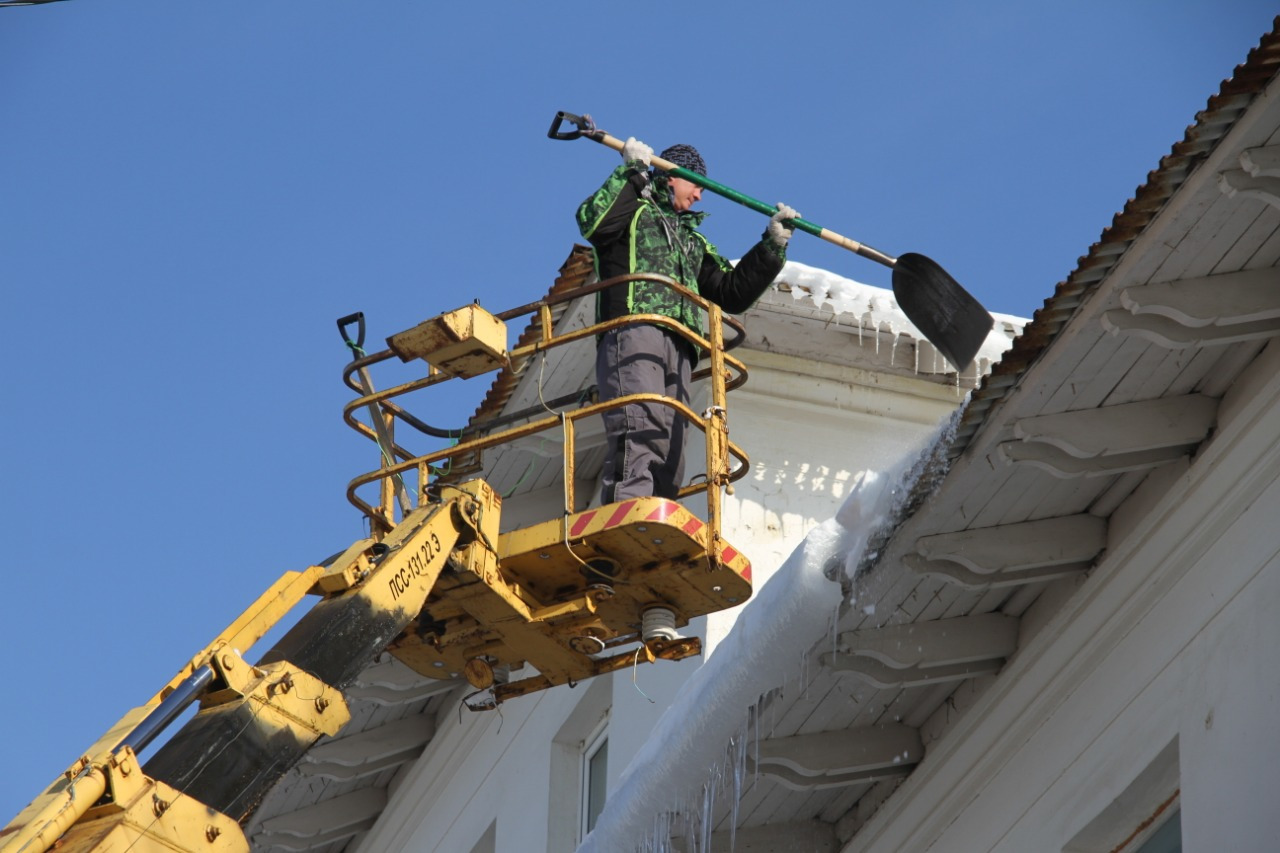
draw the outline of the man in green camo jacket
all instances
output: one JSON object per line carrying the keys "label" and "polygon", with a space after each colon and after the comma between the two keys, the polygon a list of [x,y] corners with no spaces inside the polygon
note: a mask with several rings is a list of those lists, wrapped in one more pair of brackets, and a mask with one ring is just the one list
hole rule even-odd
{"label": "man in green camo jacket", "polygon": [[[612,172],[603,186],[581,204],[576,216],[580,231],[594,246],[597,275],[602,280],[634,272],[666,275],[730,313],[742,313],[762,295],[782,269],[796,211],[780,203],[763,236],[733,267],[696,228],[706,215],[690,208],[701,199],[701,186],[650,168],[652,148],[630,137],[622,149],[623,164]],[[607,446],[602,485],[602,503],[653,495],[674,499],[683,482],[685,419],[661,404],[632,404],[604,413]],[[690,375],[698,356],[694,346],[676,333],[656,325],[636,323],[603,334],[598,345],[596,364],[597,383],[601,401],[638,393],[657,393],[688,404]],[[663,285],[645,282],[620,283],[600,293],[596,313],[601,321],[632,314],[653,313],[669,316],[702,335],[699,308]],[[659,156],[693,172],[706,176],[705,162],[693,146],[675,144]]]}

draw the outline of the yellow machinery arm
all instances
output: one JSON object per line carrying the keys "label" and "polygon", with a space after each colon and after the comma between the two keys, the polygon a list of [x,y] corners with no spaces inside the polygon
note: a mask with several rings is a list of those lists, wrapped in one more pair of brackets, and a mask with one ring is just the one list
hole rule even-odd
{"label": "yellow machinery arm", "polygon": [[[678,659],[701,653],[700,640],[676,633],[693,618],[744,602],[751,593],[749,561],[719,536],[720,490],[746,473],[747,459],[727,438],[725,392],[745,381],[745,367],[724,354],[719,308],[665,280],[707,310],[713,328],[705,339],[661,316],[645,315],[554,335],[550,299],[495,317],[475,305],[442,315],[388,339],[390,350],[355,359],[347,369],[348,384],[361,395],[346,407],[347,423],[378,443],[382,468],[353,480],[347,495],[370,519],[372,534],[321,566],[286,574],[185,666],[148,702],[130,712],[0,833],[0,853],[44,851],[246,851],[242,829],[273,785],[323,735],[335,735],[350,718],[342,692],[383,649],[423,675],[442,679],[463,675],[477,691],[463,701],[475,711],[490,708],[507,699],[657,659]],[[646,322],[674,329],[710,355],[710,366],[697,374],[710,380],[711,404],[701,417],[676,401],[645,394],[585,406],[466,436],[448,449],[415,457],[394,441],[394,421],[425,427],[391,399],[451,379],[527,362],[548,348],[591,337],[622,322]],[[670,406],[706,435],[707,479],[682,488],[680,497],[704,493],[708,502],[705,522],[675,500],[640,498],[584,509],[572,490],[575,424],[610,407],[637,402]],[[486,482],[461,475],[488,447],[557,428],[564,436],[564,512],[542,522],[500,533],[501,499]],[[375,393],[368,367],[395,354],[405,362],[421,358],[429,364],[427,378]],[[255,665],[241,656],[309,592],[321,598]],[[537,313],[538,339],[507,351],[503,318]],[[140,767],[137,755],[197,699],[200,709]],[[355,496],[357,488],[378,481],[382,491],[378,508]],[[351,415],[363,409],[372,415],[374,427],[355,422]],[[416,473],[415,507],[404,480]],[[445,459],[453,478],[437,476]]]}
{"label": "yellow machinery arm", "polygon": [[[448,500],[421,506],[402,521],[383,542],[359,541],[327,567],[287,575],[148,703],[133,712],[0,833],[0,852],[44,851],[61,838],[58,850],[248,850],[240,827],[272,785],[323,734],[335,735],[350,718],[341,692],[377,654],[417,616],[442,571],[451,560],[464,567],[471,558],[492,566],[496,558],[487,543],[497,538],[500,501],[481,480],[458,486]],[[307,591],[299,577],[324,596],[256,666],[247,664],[236,649],[257,639]],[[141,769],[134,754],[158,735],[160,727],[201,694],[199,711]]]}
{"label": "yellow machinery arm", "polygon": [[[472,559],[493,565],[496,557],[484,542],[496,536],[500,508],[497,496],[481,481],[471,481],[440,504],[427,504],[414,510],[377,548],[360,543],[347,551],[318,582],[321,588],[340,592],[320,600],[263,658],[264,665],[284,661],[318,680],[320,689],[298,692],[318,710],[342,702],[341,693],[382,649],[416,617],[455,549],[463,567]],[[239,821],[247,818],[279,776],[279,766],[292,767],[319,735],[287,722],[266,722],[260,709],[239,701],[206,706],[146,763],[147,772]],[[197,766],[192,755],[211,755]]]}

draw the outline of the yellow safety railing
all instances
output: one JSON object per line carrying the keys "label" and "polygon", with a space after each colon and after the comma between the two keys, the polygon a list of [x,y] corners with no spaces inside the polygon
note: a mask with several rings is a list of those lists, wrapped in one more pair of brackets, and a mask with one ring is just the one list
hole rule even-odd
{"label": "yellow safety railing", "polygon": [[[720,307],[665,276],[625,275],[577,288],[495,315],[504,322],[530,315],[537,315],[538,338],[506,352],[507,369],[553,349],[592,338],[626,325],[645,324],[660,326],[684,339],[705,354],[708,363],[692,373],[691,382],[709,379],[709,406],[700,414],[678,400],[658,394],[634,394],[603,402],[584,402],[580,393],[569,399],[547,401],[538,411],[564,407],[537,419],[526,412],[511,426],[484,420],[455,431],[433,428],[412,414],[400,399],[456,377],[430,365],[425,376],[378,391],[367,391],[368,369],[397,356],[391,348],[359,357],[346,366],[342,378],[359,396],[344,405],[343,420],[353,429],[380,445],[381,467],[351,479],[347,491],[348,500],[370,519],[372,534],[380,537],[394,526],[394,501],[404,474],[415,471],[419,482],[413,504],[429,499],[433,472],[441,483],[457,477],[439,472],[456,470],[455,460],[477,459],[483,451],[563,427],[564,513],[576,511],[574,476],[576,429],[580,421],[629,404],[641,403],[668,406],[706,437],[706,480],[682,486],[678,498],[704,493],[707,501],[707,522],[719,532],[721,490],[748,473],[749,458],[727,435],[727,394],[747,382],[747,367],[726,351],[742,343],[746,333],[738,320],[724,316]],[[704,337],[673,318],[655,314],[633,314],[556,334],[551,307],[638,279],[664,285],[706,312],[709,329]],[[398,421],[432,437],[458,440],[454,445],[424,454],[415,454],[395,442],[393,426]],[[382,490],[378,507],[360,496],[359,489],[378,482]],[[360,410],[380,415],[384,423],[370,426],[355,418]],[[733,333],[726,344],[725,327]]]}

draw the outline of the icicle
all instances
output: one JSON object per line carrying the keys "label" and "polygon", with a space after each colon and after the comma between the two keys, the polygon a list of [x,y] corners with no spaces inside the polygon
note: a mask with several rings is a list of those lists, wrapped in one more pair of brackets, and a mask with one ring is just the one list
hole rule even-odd
{"label": "icicle", "polygon": [[659,853],[668,853],[671,848],[671,835],[676,828],[673,824],[674,817],[671,812],[663,812],[658,818],[658,847]]}
{"label": "icicle", "polygon": [[831,629],[831,642],[832,654],[838,656],[839,652],[839,642],[838,638],[839,632],[839,620],[842,609],[842,603],[835,605],[830,621]]}
{"label": "icicle", "polygon": [[746,753],[747,730],[745,724],[743,729],[739,734],[734,745],[733,764],[733,782],[730,821],[730,853],[736,848],[736,829],[738,821],[746,767]]}
{"label": "icicle", "polygon": [[759,771],[760,717],[760,709],[758,701],[751,709],[751,716],[754,729],[753,746],[754,744],[753,777],[753,781],[757,781],[759,776]]}
{"label": "icicle", "polygon": [[703,801],[699,817],[700,839],[700,850],[704,853],[710,853],[711,845],[711,836],[712,814],[715,787],[713,770],[708,781],[703,787]]}

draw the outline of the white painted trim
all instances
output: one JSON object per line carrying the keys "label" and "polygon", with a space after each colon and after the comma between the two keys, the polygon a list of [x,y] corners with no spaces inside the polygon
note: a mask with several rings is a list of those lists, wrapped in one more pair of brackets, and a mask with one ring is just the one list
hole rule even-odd
{"label": "white painted trim", "polygon": [[981,573],[1092,561],[1105,546],[1107,523],[1105,519],[1086,514],[1080,514],[991,527],[971,529],[923,537],[916,542],[917,552],[931,560],[951,560],[975,572]]}
{"label": "white painted trim", "polygon": [[1121,291],[1120,300],[1125,309],[1134,314],[1153,314],[1166,317],[1186,327],[1199,327],[1212,324],[1231,325],[1280,318],[1280,270],[1270,268],[1239,271],[1189,279],[1132,287]]}

